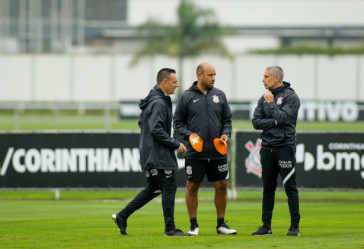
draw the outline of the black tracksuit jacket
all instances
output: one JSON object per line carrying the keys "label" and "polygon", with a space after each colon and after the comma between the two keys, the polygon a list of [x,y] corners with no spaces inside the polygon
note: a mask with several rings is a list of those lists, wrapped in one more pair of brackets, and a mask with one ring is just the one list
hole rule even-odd
{"label": "black tracksuit jacket", "polygon": [[282,86],[271,91],[274,96],[274,102],[266,103],[263,95],[259,100],[257,106],[255,109],[252,121],[254,128],[263,130],[261,136],[263,148],[269,148],[280,147],[286,145],[295,145],[296,141],[296,125],[299,107],[300,107],[300,101],[294,90],[290,87],[290,83],[283,81],[283,86]]}
{"label": "black tracksuit jacket", "polygon": [[213,142],[214,138],[220,138],[222,134],[226,134],[230,136],[232,128],[231,121],[231,112],[224,92],[214,87],[205,94],[200,91],[197,87],[197,80],[193,85],[182,94],[177,104],[174,116],[174,130],[181,135],[184,139],[188,141],[189,135],[195,133],[199,135],[203,141],[203,152],[196,152],[188,142],[187,147],[187,152],[185,155],[186,158],[202,159],[211,159],[213,160],[226,158],[228,155],[222,155],[215,150]]}
{"label": "black tracksuit jacket", "polygon": [[140,151],[140,163],[143,171],[153,168],[156,169],[178,169],[176,157],[174,150],[180,146],[180,142],[171,136],[172,116],[172,107],[171,98],[164,93],[159,87],[154,86],[146,98],[140,100],[139,106],[142,111],[138,123],[141,130],[139,147]]}

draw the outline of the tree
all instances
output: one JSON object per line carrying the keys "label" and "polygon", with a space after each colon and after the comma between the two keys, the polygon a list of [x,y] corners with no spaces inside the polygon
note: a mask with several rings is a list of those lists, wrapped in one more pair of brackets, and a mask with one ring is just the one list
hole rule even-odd
{"label": "tree", "polygon": [[[166,25],[154,20],[150,19],[145,23],[137,27],[136,32],[137,36],[146,40],[144,47],[136,53],[130,65],[134,65],[142,58],[148,56],[152,56],[156,54],[162,54],[178,58],[178,66],[179,82],[182,82],[183,68],[183,58],[196,56],[207,52],[221,55],[232,60],[233,57],[225,46],[222,41],[222,37],[226,35],[232,35],[235,33],[229,28],[220,26],[217,21],[216,15],[212,10],[199,8],[189,0],[181,0],[177,11],[178,21],[176,25]],[[179,87],[178,95],[181,93],[182,87]]]}

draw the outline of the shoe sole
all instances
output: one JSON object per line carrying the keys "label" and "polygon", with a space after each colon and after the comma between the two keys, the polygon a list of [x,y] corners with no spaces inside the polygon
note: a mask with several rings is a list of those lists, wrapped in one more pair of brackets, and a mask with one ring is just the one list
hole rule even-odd
{"label": "shoe sole", "polygon": [[185,234],[181,235],[183,234],[175,235],[171,235],[163,234],[167,237],[180,236],[191,236],[191,234],[187,233],[188,234]]}
{"label": "shoe sole", "polygon": [[227,233],[217,232],[217,234],[222,235],[236,235],[237,233],[238,232],[231,233]]}
{"label": "shoe sole", "polygon": [[218,230],[217,229],[217,234],[228,235],[235,235],[238,233],[236,232],[228,233],[224,233]]}

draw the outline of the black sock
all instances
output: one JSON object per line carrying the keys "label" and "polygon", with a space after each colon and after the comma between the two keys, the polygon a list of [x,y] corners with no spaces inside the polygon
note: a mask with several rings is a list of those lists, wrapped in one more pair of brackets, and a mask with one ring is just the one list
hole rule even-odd
{"label": "black sock", "polygon": [[225,223],[224,221],[224,217],[218,217],[217,220],[217,225],[218,227]]}
{"label": "black sock", "polygon": [[190,220],[191,226],[198,227],[197,218],[195,217],[194,217],[190,218]]}

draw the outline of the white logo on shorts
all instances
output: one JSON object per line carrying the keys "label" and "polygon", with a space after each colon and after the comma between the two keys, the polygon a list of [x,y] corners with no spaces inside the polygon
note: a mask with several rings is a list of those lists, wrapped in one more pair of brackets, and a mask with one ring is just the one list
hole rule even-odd
{"label": "white logo on shorts", "polygon": [[218,168],[219,173],[220,172],[224,172],[229,170],[228,165],[229,164],[225,164],[223,165],[219,165]]}
{"label": "white logo on shorts", "polygon": [[167,178],[173,177],[172,176],[172,170],[165,170],[166,179]]}
{"label": "white logo on shorts", "polygon": [[188,175],[192,175],[192,167],[191,166],[187,166],[186,168],[186,172]]}
{"label": "white logo on shorts", "polygon": [[280,160],[278,161],[280,168],[292,168],[292,161],[284,161]]}

